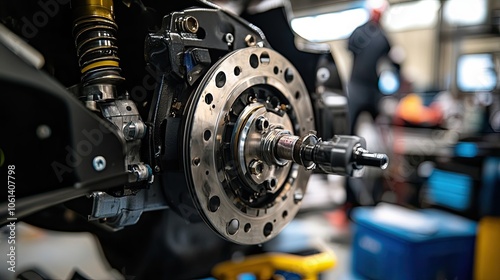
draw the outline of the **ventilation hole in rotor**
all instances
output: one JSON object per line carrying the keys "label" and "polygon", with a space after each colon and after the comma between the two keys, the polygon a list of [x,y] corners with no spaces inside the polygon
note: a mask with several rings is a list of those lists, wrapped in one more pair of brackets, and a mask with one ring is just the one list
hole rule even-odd
{"label": "ventilation hole in rotor", "polygon": [[260,56],[260,63],[264,65],[268,65],[270,62],[270,57],[268,53],[267,52],[263,52]]}
{"label": "ventilation hole in rotor", "polygon": [[293,70],[292,70],[289,68],[288,67],[285,71],[284,76],[286,82],[288,83],[292,82],[294,77]]}
{"label": "ventilation hole in rotor", "polygon": [[232,219],[227,225],[227,232],[229,235],[233,235],[238,231],[239,227],[239,221],[236,219]]}
{"label": "ventilation hole in rotor", "polygon": [[209,210],[212,212],[216,212],[220,206],[220,198],[217,196],[212,196],[209,200]]}
{"label": "ventilation hole in rotor", "polygon": [[257,55],[253,54],[250,57],[249,62],[252,68],[254,68],[254,69],[258,67],[259,63]]}
{"label": "ventilation hole in rotor", "polygon": [[272,223],[268,222],[264,227],[263,232],[264,236],[268,237],[272,232],[273,231],[273,227]]}
{"label": "ventilation hole in rotor", "polygon": [[251,229],[251,225],[252,224],[249,223],[245,224],[244,229],[245,232],[249,232]]}
{"label": "ventilation hole in rotor", "polygon": [[278,75],[277,74],[279,73],[279,69],[276,65],[273,69],[274,74]]}
{"label": "ventilation hole in rotor", "polygon": [[206,170],[205,174],[208,176],[210,174],[209,170]]}
{"label": "ventilation hole in rotor", "polygon": [[198,157],[196,157],[192,159],[192,164],[195,166],[199,166],[201,162],[200,158]]}
{"label": "ventilation hole in rotor", "polygon": [[280,101],[279,98],[275,97],[272,97],[270,101],[270,103],[274,109],[275,108],[278,107],[280,105]]}
{"label": "ventilation hole in rotor", "polygon": [[226,76],[224,72],[222,71],[220,72],[216,75],[216,80],[215,78],[216,85],[218,88],[222,88],[225,85],[226,81]]}
{"label": "ventilation hole in rotor", "polygon": [[239,76],[241,72],[241,68],[238,66],[237,65],[234,69],[234,74],[235,76]]}
{"label": "ventilation hole in rotor", "polygon": [[284,212],[283,210],[282,216],[284,220],[288,215],[288,212],[286,210]]}
{"label": "ventilation hole in rotor", "polygon": [[210,104],[212,103],[213,99],[213,97],[211,93],[207,93],[205,96],[205,103],[209,105]]}
{"label": "ventilation hole in rotor", "polygon": [[209,130],[205,130],[203,136],[204,140],[207,141],[211,138],[211,131]]}
{"label": "ventilation hole in rotor", "polygon": [[269,183],[272,188],[276,187],[277,185],[277,179],[274,178],[270,180]]}
{"label": "ventilation hole in rotor", "polygon": [[295,96],[296,99],[299,99],[300,97],[300,92],[298,91],[296,91]]}

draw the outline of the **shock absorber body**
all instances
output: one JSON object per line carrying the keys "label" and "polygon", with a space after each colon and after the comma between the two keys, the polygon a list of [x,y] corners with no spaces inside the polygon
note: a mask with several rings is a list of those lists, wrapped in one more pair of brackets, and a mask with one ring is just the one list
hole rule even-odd
{"label": "shock absorber body", "polygon": [[116,97],[116,86],[124,80],[120,73],[117,40],[117,31],[118,27],[114,19],[113,4],[113,0],[74,0],[72,6],[75,17],[73,31],[80,70],[83,89],[83,95],[86,96],[86,102],[88,107],[95,109],[95,101],[100,100],[108,100]]}
{"label": "shock absorber body", "polygon": [[112,0],[72,0],[72,6],[74,17],[73,33],[75,41],[77,55],[81,73],[81,96],[88,108],[99,113],[106,119],[116,126],[118,132],[127,144],[125,166],[134,176],[131,183],[143,181],[151,183],[153,179],[151,167],[141,161],[140,156],[141,138],[146,134],[146,127],[140,116],[135,103],[129,99],[126,90],[119,94],[116,86],[125,80],[120,73],[117,40],[117,33],[118,27],[115,21]]}

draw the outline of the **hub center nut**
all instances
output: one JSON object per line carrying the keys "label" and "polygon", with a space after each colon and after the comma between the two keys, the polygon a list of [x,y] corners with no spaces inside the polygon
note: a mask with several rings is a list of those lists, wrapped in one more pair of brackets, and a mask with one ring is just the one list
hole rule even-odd
{"label": "hub center nut", "polygon": [[258,175],[262,174],[262,173],[264,169],[264,163],[260,160],[253,160],[249,165],[249,169],[251,173],[251,174],[255,175],[259,176]]}

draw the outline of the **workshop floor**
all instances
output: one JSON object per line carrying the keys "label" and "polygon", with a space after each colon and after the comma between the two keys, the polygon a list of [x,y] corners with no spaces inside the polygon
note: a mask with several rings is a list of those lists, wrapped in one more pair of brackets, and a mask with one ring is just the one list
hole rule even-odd
{"label": "workshop floor", "polygon": [[[8,271],[6,265],[7,258],[6,254],[0,254],[0,263],[5,264],[0,271],[0,279],[10,280],[15,279],[16,273],[23,272],[34,269],[35,270],[51,279],[70,279],[76,271],[89,279],[124,279],[119,272],[111,268],[104,259],[97,239],[91,233],[69,233],[50,231],[42,229],[23,223],[18,223],[16,231],[16,253],[17,259],[15,273]],[[0,252],[6,252],[9,245],[5,242],[0,242]],[[7,238],[3,237],[0,240],[7,240]],[[27,278],[30,279],[39,279],[37,278]]]}
{"label": "workshop floor", "polygon": [[325,272],[322,279],[329,280],[351,280],[356,279],[350,274],[351,252],[351,225],[340,207],[345,200],[344,177],[332,175],[327,176],[318,174],[313,174],[310,179],[307,191],[302,204],[301,210],[294,220],[273,240],[265,244],[266,250],[292,252],[314,246],[324,246],[333,251],[337,259],[335,267]]}
{"label": "workshop floor", "polygon": [[[278,237],[265,245],[266,250],[277,251],[297,251],[301,247],[320,244],[327,247],[333,251],[337,258],[336,267],[324,273],[323,279],[332,280],[342,280],[353,279],[349,274],[351,254],[350,226],[340,211],[324,210],[325,209],[335,209],[335,205],[339,205],[345,197],[342,178],[338,177],[328,177],[314,175],[311,179],[303,205],[303,210],[285,229]],[[18,223],[17,228],[16,253],[17,259],[16,272],[37,268],[51,278],[60,279],[70,279],[76,270],[89,279],[125,279],[126,272],[113,270],[104,259],[97,240],[91,233],[66,233],[43,230],[23,223]],[[6,262],[7,258],[6,254],[0,254],[0,262],[4,264],[5,268],[0,270],[0,279],[15,279],[15,274],[7,270]],[[9,245],[5,242],[0,242],[0,252],[6,252]],[[2,231],[0,234],[5,235],[0,240],[7,240],[6,236],[7,232]]]}

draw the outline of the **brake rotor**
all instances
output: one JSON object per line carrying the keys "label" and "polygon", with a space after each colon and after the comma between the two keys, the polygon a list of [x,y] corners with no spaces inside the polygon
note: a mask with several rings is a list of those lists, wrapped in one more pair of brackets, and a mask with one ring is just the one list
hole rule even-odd
{"label": "brake rotor", "polygon": [[309,171],[295,163],[273,159],[263,140],[265,134],[271,141],[274,132],[285,130],[291,131],[296,135],[304,135],[315,128],[312,107],[307,90],[298,72],[290,62],[272,49],[253,47],[237,50],[220,59],[208,72],[195,91],[188,110],[183,137],[184,149],[184,162],[189,191],[200,216],[214,231],[230,241],[241,244],[258,244],[268,240],[280,232],[288,222],[292,220],[299,208],[310,175]]}

